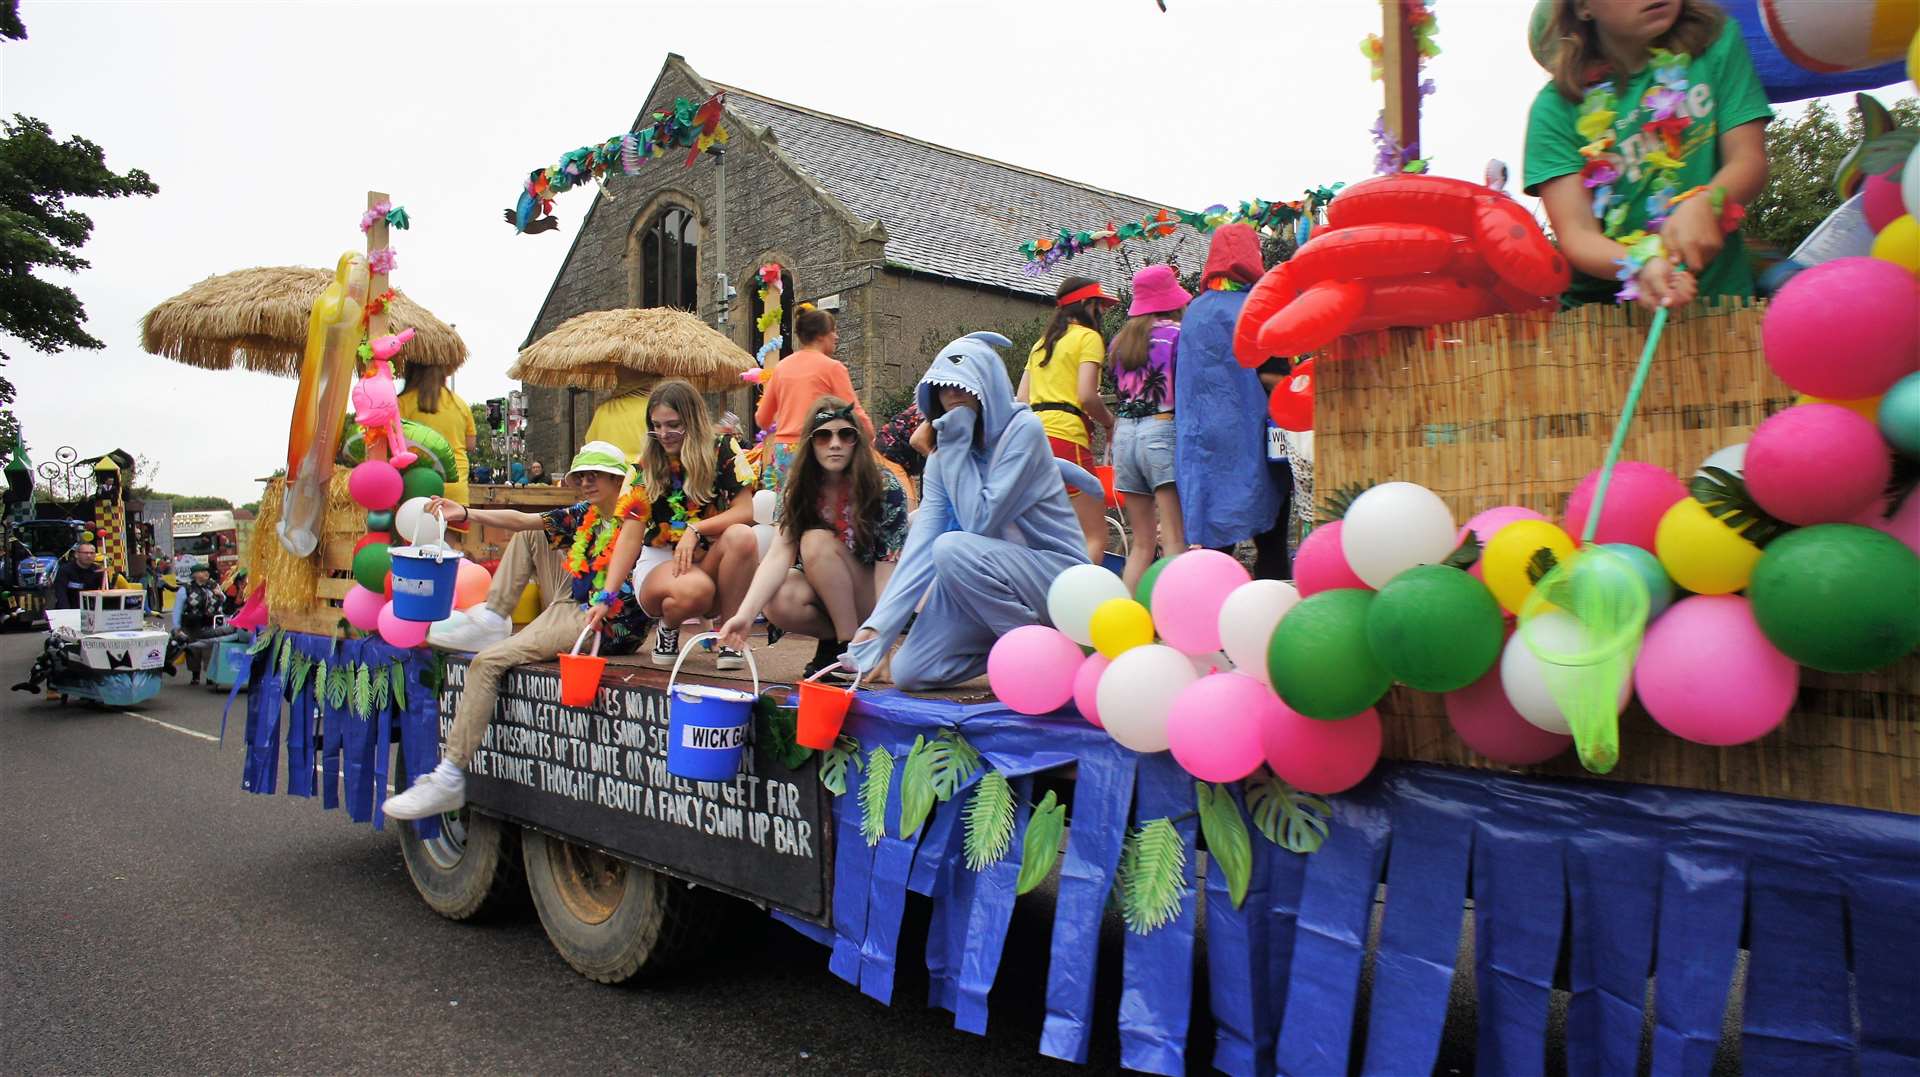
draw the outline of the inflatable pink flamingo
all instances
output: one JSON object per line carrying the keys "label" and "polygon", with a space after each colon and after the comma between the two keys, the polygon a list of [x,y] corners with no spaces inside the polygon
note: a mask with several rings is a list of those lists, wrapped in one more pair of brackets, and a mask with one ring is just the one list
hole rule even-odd
{"label": "inflatable pink flamingo", "polygon": [[404,470],[419,458],[409,447],[402,430],[390,361],[413,336],[415,331],[409,328],[398,334],[383,336],[371,342],[372,359],[368,370],[356,384],[352,392],[356,422],[365,429],[368,459],[376,458],[374,447],[376,440],[384,439],[393,466]]}

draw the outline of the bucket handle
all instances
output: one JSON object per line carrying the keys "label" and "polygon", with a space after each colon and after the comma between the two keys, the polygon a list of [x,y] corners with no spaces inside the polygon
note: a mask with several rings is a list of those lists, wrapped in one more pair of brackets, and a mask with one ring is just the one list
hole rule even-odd
{"label": "bucket handle", "polygon": [[[822,677],[834,670],[844,668],[845,663],[837,662],[823,668],[806,680],[810,682],[816,682]],[[852,684],[846,687],[847,692],[857,690],[862,672],[854,666],[854,679]]]}
{"label": "bucket handle", "polygon": [[[666,691],[671,700],[675,682],[686,657],[704,640],[721,638],[719,632],[706,632],[693,637],[685,643],[671,671]],[[757,666],[750,646],[745,646],[743,651],[752,679],[754,697],[760,695],[761,685],[758,677]]]}
{"label": "bucket handle", "polygon": [[599,657],[601,641],[601,634],[593,630],[594,626],[589,623],[582,631],[571,651],[571,656],[579,656],[581,647],[590,634],[592,637],[592,644],[591,657]]}
{"label": "bucket handle", "polygon": [[448,528],[444,509],[437,504],[429,515],[439,522],[439,533],[435,542],[431,543],[415,543],[416,548],[431,545],[438,551],[433,558],[436,565],[446,558],[446,537]]}

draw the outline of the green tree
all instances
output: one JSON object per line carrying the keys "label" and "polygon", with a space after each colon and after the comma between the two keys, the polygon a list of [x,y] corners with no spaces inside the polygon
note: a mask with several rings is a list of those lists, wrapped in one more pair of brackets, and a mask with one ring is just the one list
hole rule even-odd
{"label": "green tree", "polygon": [[494,441],[495,432],[490,425],[487,405],[483,402],[470,405],[477,434],[475,447],[469,452],[469,469],[483,466],[497,470],[506,466],[507,460],[495,450]]}
{"label": "green tree", "polygon": [[[1768,184],[1749,206],[1744,231],[1748,242],[1773,246],[1785,254],[1796,248],[1842,201],[1834,188],[1834,176],[1843,159],[1860,143],[1866,129],[1859,107],[1850,108],[1843,124],[1823,102],[1815,100],[1797,120],[1778,119],[1768,125],[1766,139],[1769,164]],[[1899,127],[1920,127],[1920,99],[1908,98],[1893,103],[1887,110]]]}
{"label": "green tree", "polygon": [[[91,217],[66,205],[68,198],[151,196],[158,190],[145,172],[135,169],[119,175],[106,167],[102,148],[77,134],[59,142],[45,122],[16,113],[10,121],[0,120],[0,327],[0,331],[50,355],[70,348],[99,349],[104,344],[84,330],[85,308],[71,289],[34,277],[36,269],[53,268],[73,274],[90,265],[77,254],[94,229]],[[12,383],[0,375],[0,445],[20,437]],[[0,40],[22,40],[27,36],[15,0],[0,0]],[[11,358],[0,350],[0,366]]]}

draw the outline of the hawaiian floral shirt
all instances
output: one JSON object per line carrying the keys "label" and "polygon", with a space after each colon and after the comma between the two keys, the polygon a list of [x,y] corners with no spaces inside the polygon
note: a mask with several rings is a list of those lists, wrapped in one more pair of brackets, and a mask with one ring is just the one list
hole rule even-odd
{"label": "hawaiian floral shirt", "polygon": [[[625,654],[637,649],[647,634],[649,619],[641,609],[630,579],[621,581],[618,588],[609,587],[615,594],[610,614],[603,623],[602,654]],[[581,501],[569,506],[551,510],[541,514],[545,521],[545,534],[549,545],[565,554],[572,546],[590,506],[589,502]],[[592,579],[574,578],[570,597],[573,601],[585,604],[592,600]],[[607,521],[601,525],[617,529],[619,521]]]}

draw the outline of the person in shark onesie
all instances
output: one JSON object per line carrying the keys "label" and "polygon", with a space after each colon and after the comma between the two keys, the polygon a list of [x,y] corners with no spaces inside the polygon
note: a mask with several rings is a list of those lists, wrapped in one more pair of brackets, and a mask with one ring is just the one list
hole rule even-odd
{"label": "person in shark onesie", "polygon": [[851,643],[845,658],[864,672],[875,669],[925,596],[925,604],[892,662],[893,680],[903,691],[936,689],[973,679],[985,671],[989,652],[999,637],[1020,626],[1047,622],[1046,599],[1051,582],[1068,567],[1086,563],[1085,542],[1062,480],[1082,489],[1100,490],[1092,475],[1051,455],[1041,421],[1025,404],[1017,403],[999,351],[1012,342],[997,333],[973,333],[943,347],[916,388],[916,403],[932,423],[937,449],[927,458],[922,499],[897,567],[877,605]]}

